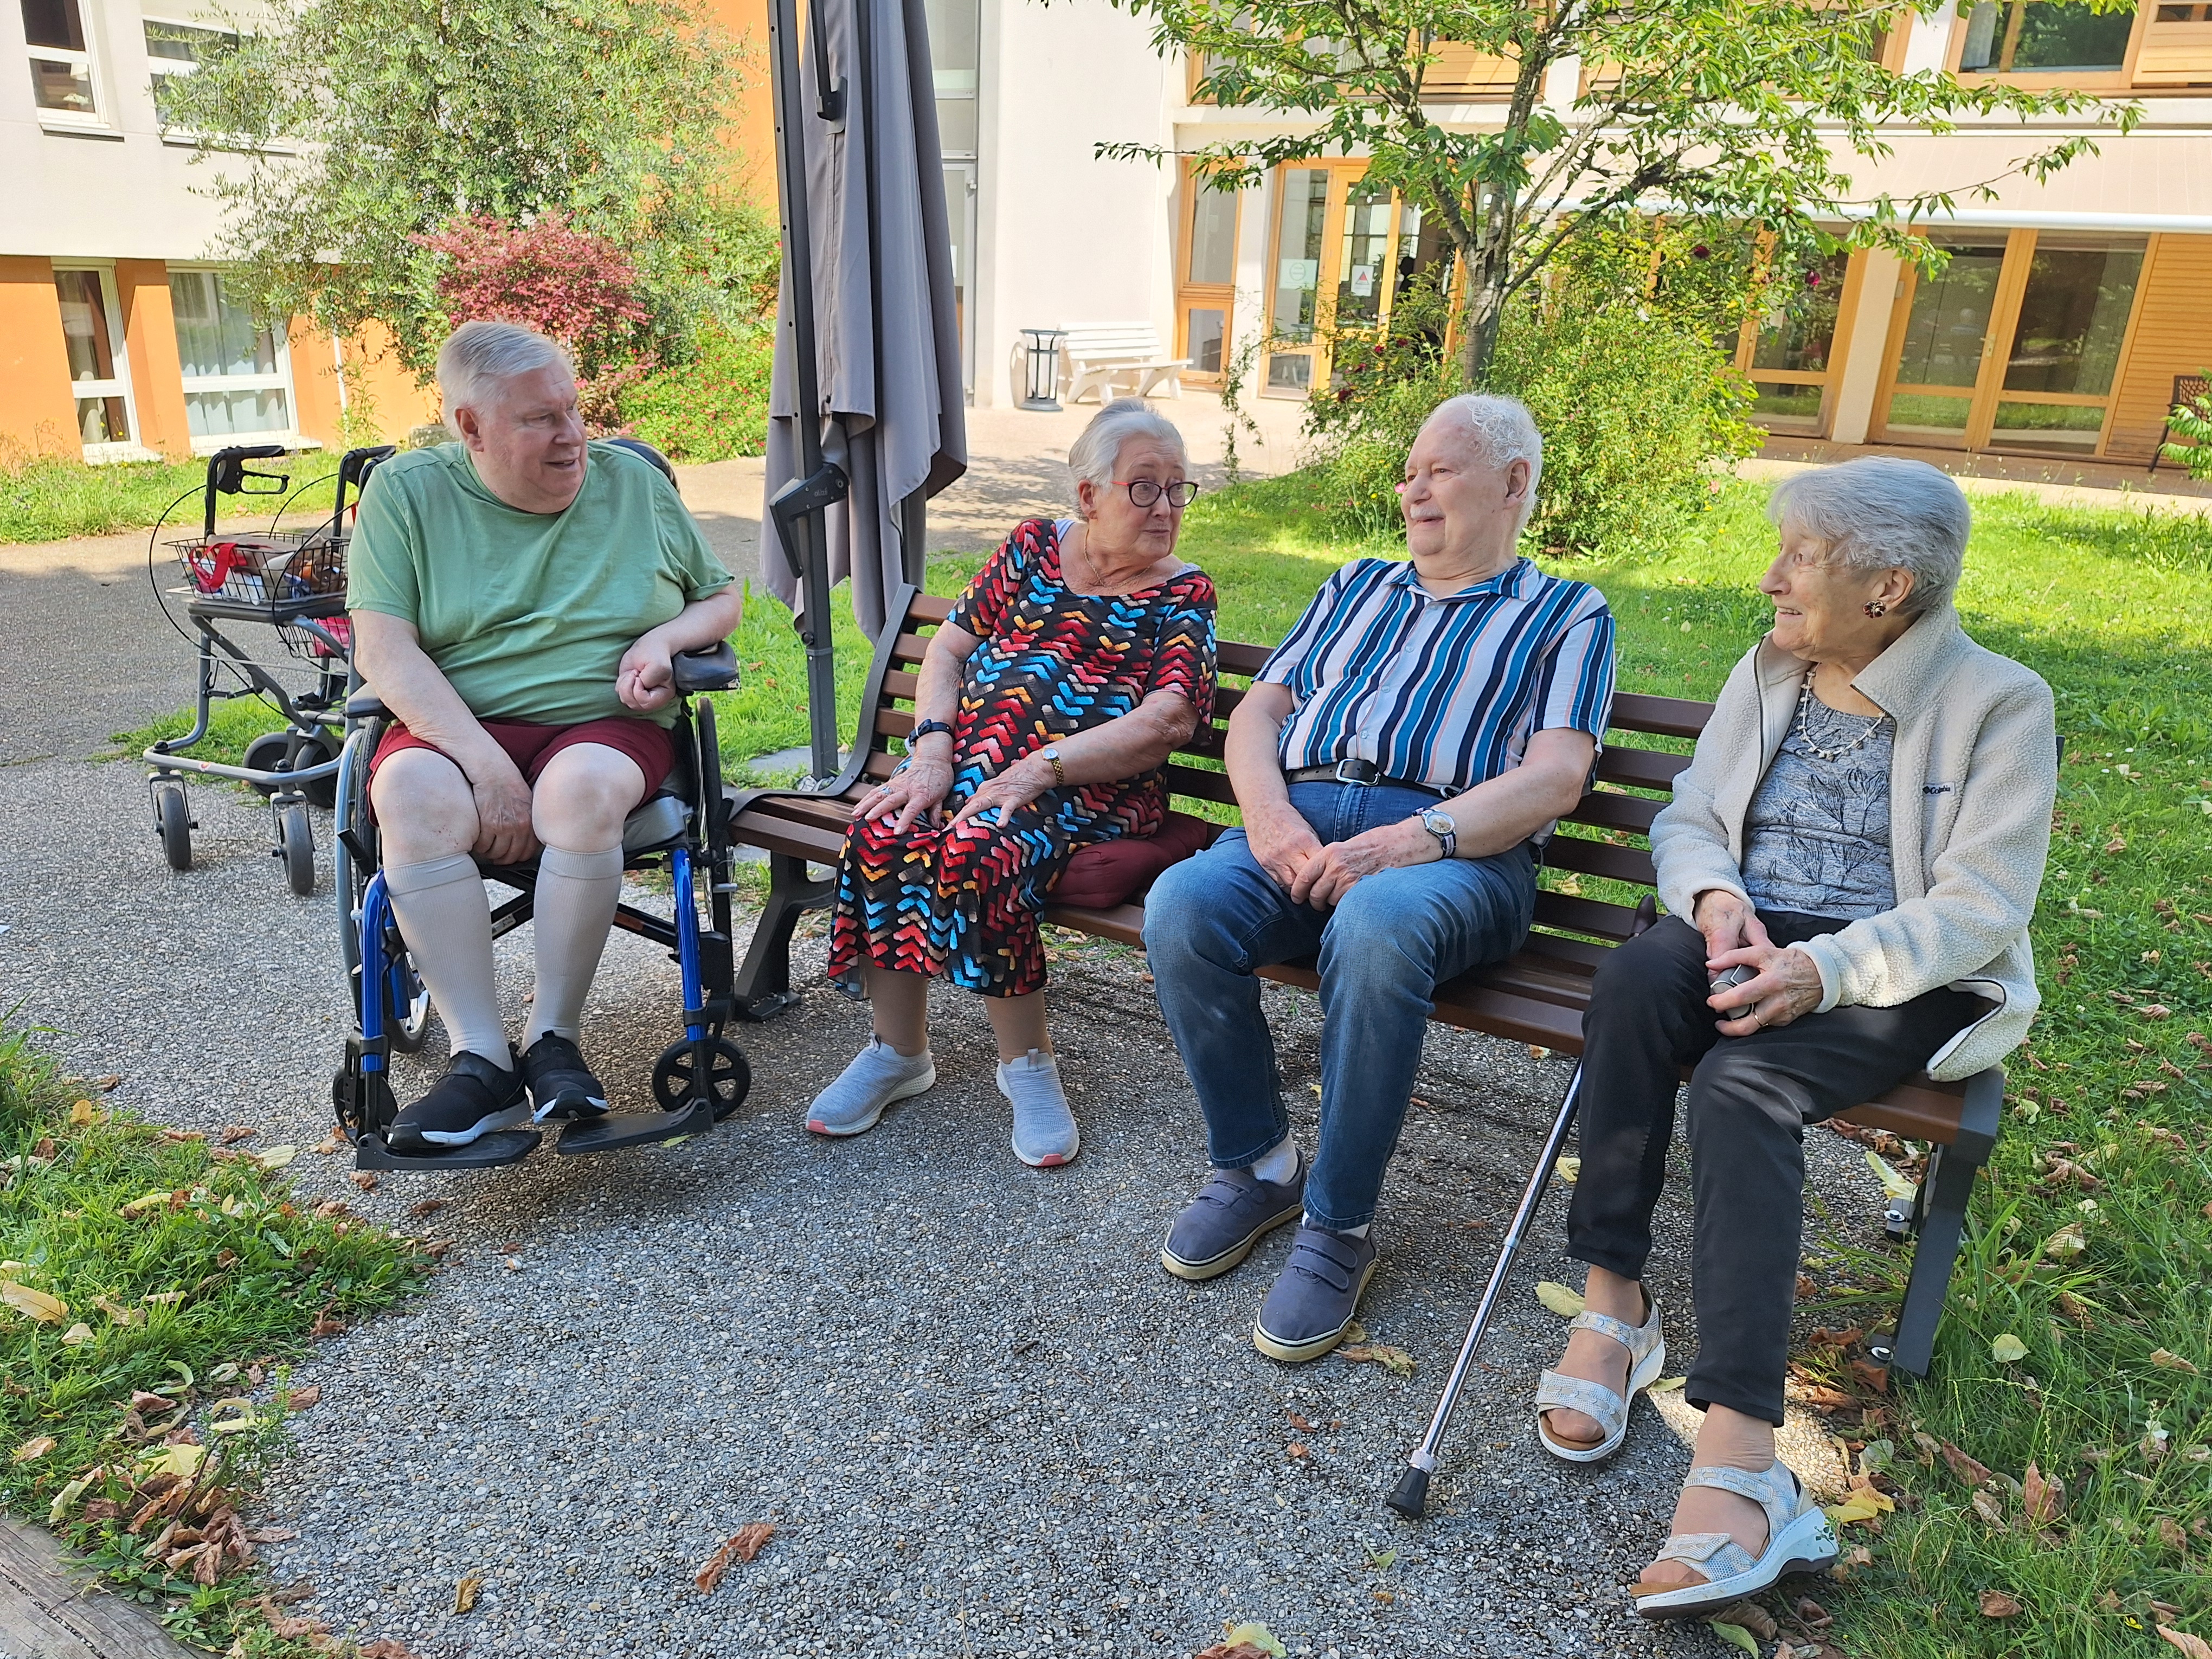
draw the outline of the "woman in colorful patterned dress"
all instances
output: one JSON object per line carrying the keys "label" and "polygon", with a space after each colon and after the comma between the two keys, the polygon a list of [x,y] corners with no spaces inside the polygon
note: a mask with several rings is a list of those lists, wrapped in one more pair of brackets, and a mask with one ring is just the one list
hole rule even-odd
{"label": "woman in colorful patterned dress", "polygon": [[997,1085],[1012,1106],[1014,1153],[1032,1167],[1065,1164],[1080,1146],[1047,1032],[1038,915],[1072,853],[1088,843],[1156,834],[1167,811],[1163,763],[1210,715],[1214,687],[1214,589],[1206,574],[1175,556],[1183,510],[1195,493],[1180,433],[1139,399],[1109,404],[1070,449],[1078,516],[1023,522],[979,574],[932,640],[921,668],[908,760],[859,804],[840,867],[830,963],[831,978],[872,1001],[873,1035],[866,1048],[810,1107],[806,1127],[822,1135],[854,1135],[872,1127],[889,1104],[927,1091],[936,1079],[925,1020],[928,981],[938,974],[984,996],[1000,1052]]}

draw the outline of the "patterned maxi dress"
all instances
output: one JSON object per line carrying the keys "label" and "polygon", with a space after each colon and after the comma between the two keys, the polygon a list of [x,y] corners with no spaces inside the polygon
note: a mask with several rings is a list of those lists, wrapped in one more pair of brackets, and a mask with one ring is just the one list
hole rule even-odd
{"label": "patterned maxi dress", "polygon": [[944,975],[981,994],[1013,997],[1041,990],[1046,979],[1037,918],[1069,856],[1085,844],[1158,832],[1168,805],[1161,768],[1127,780],[1077,784],[1048,791],[998,825],[994,811],[948,829],[950,817],[988,780],[1048,743],[1128,714],[1154,690],[1177,690],[1209,720],[1215,686],[1214,590],[1205,573],[1190,565],[1164,581],[1129,595],[1088,596],[1070,591],[1060,572],[1060,540],[1071,522],[1034,520],[1020,524],[966,590],[948,619],[982,641],[967,659],[953,738],[954,780],[937,826],[919,821],[902,836],[890,822],[855,823],[840,864],[829,967],[831,979],[855,991],[863,960],[892,969]]}

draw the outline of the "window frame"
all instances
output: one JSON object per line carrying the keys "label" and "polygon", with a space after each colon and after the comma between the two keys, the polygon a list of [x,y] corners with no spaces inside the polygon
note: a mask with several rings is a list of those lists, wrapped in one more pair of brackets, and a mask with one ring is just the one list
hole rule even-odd
{"label": "window frame", "polygon": [[[1955,10],[1945,60],[1946,69],[1967,87],[1993,82],[2033,90],[2072,90],[2117,93],[2162,89],[2156,86],[2139,89],[2135,84],[2137,64],[2148,30],[2158,10],[2158,0],[2136,4],[2121,64],[2117,70],[2004,70],[1990,69],[1965,70],[1961,66],[1968,28],[1974,7],[1971,0],[1962,0]],[[2000,8],[2000,30],[2012,33],[2025,14],[2025,6],[2039,0],[1995,0]]]}
{"label": "window frame", "polygon": [[[195,395],[266,391],[279,391],[284,398],[287,426],[255,432],[190,436],[193,454],[205,455],[240,441],[283,441],[289,448],[319,447],[303,436],[299,428],[299,402],[289,348],[289,327],[269,328],[276,368],[265,374],[195,376],[184,369],[181,349],[179,354],[180,380],[186,408],[188,432],[192,398]],[[217,305],[222,303],[220,283],[228,269],[219,264],[172,263],[167,267],[173,295],[179,276],[205,276],[215,283]]]}
{"label": "window frame", "polygon": [[1853,327],[1868,261],[1865,250],[1852,250],[1847,257],[1837,297],[1837,317],[1826,356],[1827,368],[1819,371],[1760,368],[1754,362],[1759,342],[1765,329],[1765,289],[1771,279],[1773,239],[1763,235],[1757,253],[1760,304],[1748,308],[1741,323],[1733,361],[1737,371],[1755,387],[1817,386],[1820,391],[1820,408],[1814,416],[1771,416],[1748,410],[1743,416],[1748,422],[1778,435],[1825,437],[1832,428],[1836,398],[1850,348]]}
{"label": "window frame", "polygon": [[86,44],[82,50],[36,45],[29,42],[27,20],[24,20],[25,69],[40,61],[80,64],[91,90],[93,108],[82,112],[52,107],[39,102],[38,76],[31,70],[32,109],[41,127],[52,131],[107,133],[115,130],[111,89],[103,63],[99,36],[100,12],[88,0],[61,0],[75,9],[79,29]]}
{"label": "window frame", "polygon": [[1205,190],[1192,163],[1186,161],[1182,171],[1183,197],[1179,215],[1180,234],[1176,248],[1176,338],[1174,356],[1191,357],[1189,322],[1192,310],[1219,310],[1223,314],[1221,371],[1209,372],[1193,367],[1183,371],[1182,378],[1203,386],[1222,386],[1234,350],[1237,289],[1235,280],[1237,256],[1243,246],[1243,191],[1229,193],[1235,206],[1229,282],[1222,284],[1192,282],[1188,275],[1195,248],[1197,214]]}
{"label": "window frame", "polygon": [[[197,73],[202,65],[198,59],[179,60],[155,56],[152,49],[153,42],[149,33],[146,40],[149,88],[158,131],[164,143],[197,146],[203,136],[195,130],[169,124],[162,112],[160,100],[160,83],[170,78]],[[242,43],[243,37],[235,33],[180,17],[141,14],[141,31],[167,28],[217,37],[229,42],[234,50]]]}
{"label": "window frame", "polygon": [[82,458],[90,465],[146,459],[149,453],[140,440],[141,425],[130,372],[128,340],[125,333],[112,264],[70,259],[52,264],[58,300],[59,278],[65,274],[82,273],[94,277],[108,336],[112,374],[104,380],[70,380],[73,404],[90,398],[119,400],[123,405],[128,434],[123,439],[94,443],[82,441],[82,416],[77,417]]}

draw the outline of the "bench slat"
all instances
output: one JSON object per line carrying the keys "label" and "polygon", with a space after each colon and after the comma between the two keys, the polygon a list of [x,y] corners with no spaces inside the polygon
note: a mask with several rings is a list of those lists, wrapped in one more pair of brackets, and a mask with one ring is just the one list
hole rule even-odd
{"label": "bench slat", "polygon": [[1621,745],[1607,747],[1598,761],[1595,775],[1600,781],[1635,787],[1670,790],[1675,777],[1691,763],[1691,756]]}
{"label": "bench slat", "polygon": [[1549,866],[1620,880],[1644,887],[1656,887],[1656,871],[1648,850],[1561,834],[1554,836],[1546,845],[1544,861]]}

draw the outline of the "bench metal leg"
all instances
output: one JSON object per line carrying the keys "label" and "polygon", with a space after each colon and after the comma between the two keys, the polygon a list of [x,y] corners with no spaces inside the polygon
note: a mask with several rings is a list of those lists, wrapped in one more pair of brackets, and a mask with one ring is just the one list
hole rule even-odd
{"label": "bench metal leg", "polygon": [[757,1023],[775,1017],[799,1004],[800,995],[791,986],[789,949],[796,922],[805,911],[827,904],[835,895],[835,881],[811,879],[805,860],[790,854],[769,854],[770,890],[733,990],[733,1005],[738,1018]]}
{"label": "bench metal leg", "polygon": [[1962,1108],[1960,1133],[1952,1146],[1933,1149],[1919,1195],[1919,1235],[1889,1363],[1917,1376],[1926,1376],[1931,1360],[1935,1335],[1958,1254],[1974,1178],[1993,1149],[2001,1117],[2005,1075],[2002,1067],[1991,1067],[1969,1079]]}

